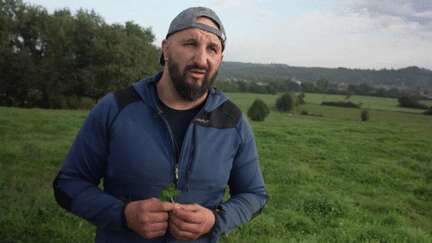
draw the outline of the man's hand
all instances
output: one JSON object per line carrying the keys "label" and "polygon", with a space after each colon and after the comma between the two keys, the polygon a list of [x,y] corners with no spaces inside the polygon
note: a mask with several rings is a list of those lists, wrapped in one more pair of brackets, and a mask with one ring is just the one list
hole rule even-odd
{"label": "man's hand", "polygon": [[174,209],[174,204],[169,202],[163,202],[158,199],[152,198],[147,200],[135,201],[128,203],[124,211],[125,216],[128,227],[140,235],[147,239],[149,239],[164,235],[166,232],[168,225],[168,212]]}
{"label": "man's hand", "polygon": [[193,240],[198,239],[201,235],[205,234],[210,231],[215,223],[215,217],[212,211],[208,209],[197,204],[179,204],[175,203],[175,209],[170,213],[169,228],[170,233],[177,239],[180,240]]}

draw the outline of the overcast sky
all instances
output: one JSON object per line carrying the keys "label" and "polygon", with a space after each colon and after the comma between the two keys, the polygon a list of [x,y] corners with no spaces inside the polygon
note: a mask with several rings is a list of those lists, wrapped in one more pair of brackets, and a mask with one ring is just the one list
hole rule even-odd
{"label": "overcast sky", "polygon": [[191,6],[204,6],[212,8],[217,12],[225,27],[227,35],[227,46],[224,60],[259,63],[282,63],[294,66],[342,67],[359,68],[398,68],[415,65],[432,69],[432,0],[243,0],[183,1],[153,0],[144,1],[136,0],[73,0],[25,0],[25,2],[42,5],[50,11],[66,7],[73,11],[80,8],[93,9],[109,23],[123,23],[131,20],[145,27],[151,27],[156,37],[155,44],[159,46],[167,31],[170,21],[182,10]]}

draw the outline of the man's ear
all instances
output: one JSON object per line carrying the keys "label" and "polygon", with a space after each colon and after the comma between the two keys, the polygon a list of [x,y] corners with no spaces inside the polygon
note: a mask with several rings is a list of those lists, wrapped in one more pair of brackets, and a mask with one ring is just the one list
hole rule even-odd
{"label": "man's ear", "polygon": [[163,57],[166,62],[167,59],[167,55],[169,43],[168,42],[165,38],[162,42],[162,51]]}

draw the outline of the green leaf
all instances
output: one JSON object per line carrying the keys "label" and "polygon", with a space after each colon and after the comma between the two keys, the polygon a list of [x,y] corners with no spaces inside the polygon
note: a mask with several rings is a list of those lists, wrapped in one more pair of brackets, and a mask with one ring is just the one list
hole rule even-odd
{"label": "green leaf", "polygon": [[176,195],[180,193],[180,191],[176,189],[176,187],[174,183],[172,183],[167,186],[167,187],[162,190],[159,197],[161,201],[169,201],[174,202],[174,199]]}

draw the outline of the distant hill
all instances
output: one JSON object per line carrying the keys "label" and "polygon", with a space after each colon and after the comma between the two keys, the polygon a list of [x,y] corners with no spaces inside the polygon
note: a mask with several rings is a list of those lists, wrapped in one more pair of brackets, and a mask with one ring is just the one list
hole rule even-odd
{"label": "distant hill", "polygon": [[402,87],[411,88],[432,89],[432,70],[421,68],[415,66],[399,69],[383,69],[379,70],[361,69],[335,68],[303,67],[296,67],[283,64],[258,64],[235,62],[224,62],[221,67],[218,78],[221,80],[230,79],[241,79],[255,81],[265,82],[265,80],[279,80],[290,79],[302,81],[316,81],[324,78],[330,82],[338,83],[357,84],[365,83],[372,86]]}

